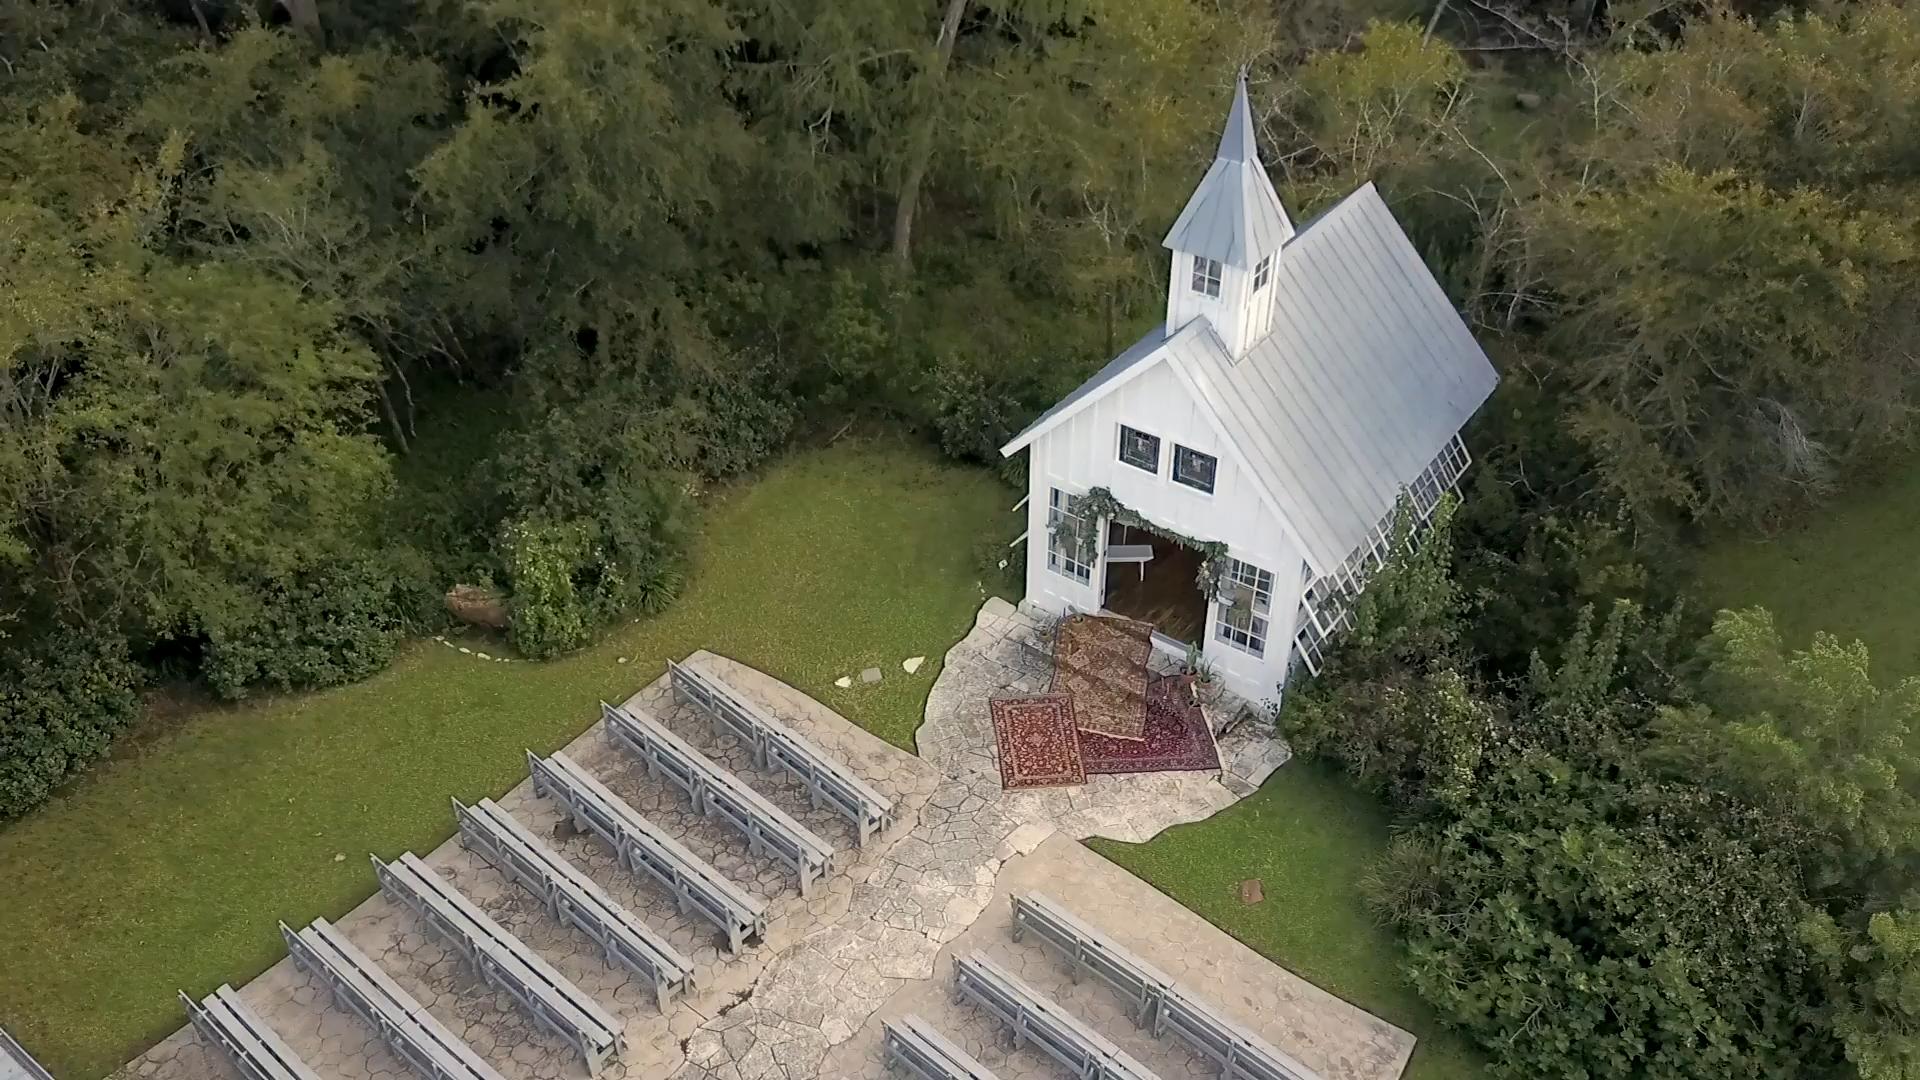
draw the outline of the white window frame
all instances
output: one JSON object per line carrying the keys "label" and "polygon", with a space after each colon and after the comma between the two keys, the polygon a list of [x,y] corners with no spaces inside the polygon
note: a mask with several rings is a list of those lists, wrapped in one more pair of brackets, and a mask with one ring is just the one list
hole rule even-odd
{"label": "white window frame", "polygon": [[1271,274],[1272,256],[1268,255],[1259,260],[1254,271],[1251,291],[1258,292],[1269,282]]}
{"label": "white window frame", "polygon": [[1247,590],[1251,595],[1245,604],[1218,603],[1214,631],[1215,639],[1258,658],[1264,658],[1267,641],[1271,628],[1271,607],[1275,580],[1272,572],[1229,556],[1227,579],[1233,591]]}
{"label": "white window frame", "polygon": [[[1118,447],[1117,454],[1118,460],[1135,468],[1157,476],[1161,449],[1163,440],[1158,436],[1126,424],[1118,424]],[[1128,457],[1129,434],[1152,440],[1152,465],[1143,464]]]}
{"label": "white window frame", "polygon": [[[1332,638],[1353,625],[1352,603],[1364,587],[1367,578],[1386,561],[1398,506],[1397,502],[1340,566],[1306,585],[1296,617],[1295,654],[1312,674],[1319,674]],[[1442,496],[1454,491],[1472,459],[1461,438],[1456,434],[1405,490],[1414,514],[1412,544],[1417,544]]]}
{"label": "white window frame", "polygon": [[1069,493],[1057,488],[1050,488],[1048,519],[1048,569],[1083,585],[1091,585],[1093,551],[1070,551],[1059,525],[1071,519],[1076,522],[1081,521],[1076,507],[1082,496]]}
{"label": "white window frame", "polygon": [[[1170,471],[1173,481],[1192,490],[1211,496],[1217,487],[1219,460],[1218,456],[1176,443],[1174,447]],[[1204,458],[1212,462],[1212,474],[1204,487],[1181,475],[1180,463],[1182,452]]]}
{"label": "white window frame", "polygon": [[1221,294],[1223,275],[1223,266],[1220,260],[1210,259],[1196,254],[1193,258],[1191,284],[1192,291],[1199,292],[1211,298],[1218,298]]}

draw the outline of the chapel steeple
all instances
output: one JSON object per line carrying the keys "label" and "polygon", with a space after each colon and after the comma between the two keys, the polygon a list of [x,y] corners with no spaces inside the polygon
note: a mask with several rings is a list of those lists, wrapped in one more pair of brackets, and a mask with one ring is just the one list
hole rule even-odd
{"label": "chapel steeple", "polygon": [[1266,335],[1270,326],[1274,273],[1282,245],[1293,235],[1293,227],[1259,159],[1244,67],[1240,72],[1215,159],[1162,243],[1172,254],[1166,328],[1169,336],[1194,318],[1205,316],[1236,359]]}

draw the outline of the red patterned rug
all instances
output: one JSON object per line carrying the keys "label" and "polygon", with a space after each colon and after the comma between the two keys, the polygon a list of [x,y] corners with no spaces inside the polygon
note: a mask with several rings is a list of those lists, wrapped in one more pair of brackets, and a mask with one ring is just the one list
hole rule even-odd
{"label": "red patterned rug", "polygon": [[1122,618],[1076,615],[1062,620],[1057,633],[1051,691],[1072,694],[1077,728],[1118,739],[1143,740],[1146,722],[1146,690],[1149,677],[1148,664],[1152,649],[1150,624]]}
{"label": "red patterned rug", "polygon": [[1152,680],[1147,689],[1145,738],[1141,740],[1119,739],[1084,731],[1079,732],[1080,754],[1087,774],[1107,774],[1170,771],[1213,771],[1221,768],[1216,745],[1201,708],[1193,704],[1187,690],[1188,676],[1171,676]]}
{"label": "red patterned rug", "polygon": [[1086,777],[1074,726],[1072,696],[1052,693],[1027,697],[991,699],[990,705],[1004,789],[1083,785]]}

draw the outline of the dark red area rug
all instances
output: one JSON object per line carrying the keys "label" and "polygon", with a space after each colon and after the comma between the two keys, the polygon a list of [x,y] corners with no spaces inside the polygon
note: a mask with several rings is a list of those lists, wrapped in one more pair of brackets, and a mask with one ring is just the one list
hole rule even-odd
{"label": "dark red area rug", "polygon": [[1069,694],[1051,693],[1027,697],[990,699],[990,707],[1004,789],[1076,785],[1085,783],[1086,774],[1075,732],[1073,700]]}
{"label": "dark red area rug", "polygon": [[1168,771],[1214,771],[1221,767],[1215,742],[1201,709],[1192,703],[1187,690],[1188,676],[1170,676],[1155,679],[1147,686],[1145,736],[1139,740],[1110,737],[1082,730],[1078,734],[1080,757],[1086,774],[1111,774]]}

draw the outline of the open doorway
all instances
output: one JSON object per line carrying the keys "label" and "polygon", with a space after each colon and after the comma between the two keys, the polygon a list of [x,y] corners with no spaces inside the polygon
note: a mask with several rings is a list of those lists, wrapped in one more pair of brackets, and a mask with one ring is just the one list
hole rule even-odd
{"label": "open doorway", "polygon": [[1203,641],[1207,603],[1196,582],[1203,560],[1203,555],[1147,528],[1111,523],[1108,530],[1103,605],[1114,613],[1152,624],[1158,633],[1181,644]]}

